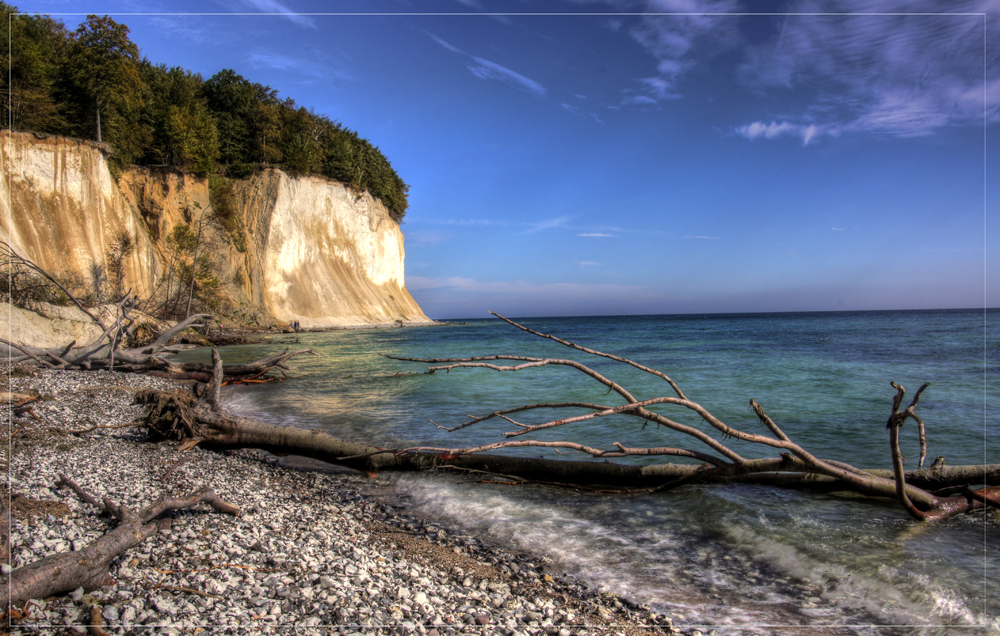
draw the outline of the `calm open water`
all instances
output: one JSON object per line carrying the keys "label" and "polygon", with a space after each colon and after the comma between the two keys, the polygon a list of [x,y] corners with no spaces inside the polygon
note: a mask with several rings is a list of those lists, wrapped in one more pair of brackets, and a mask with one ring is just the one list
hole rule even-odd
{"label": "calm open water", "polygon": [[[677,625],[715,627],[720,634],[781,633],[788,626],[824,627],[824,633],[1000,633],[1000,514],[970,515],[931,525],[912,521],[897,503],[748,486],[696,486],[669,493],[633,497],[584,495],[546,488],[469,484],[452,475],[392,475],[392,497],[418,514],[435,517],[491,540],[550,559],[553,566],[592,584],[676,615]],[[890,468],[885,422],[891,408],[893,379],[913,392],[924,382],[931,382],[917,409],[927,424],[928,464],[941,454],[950,465],[1000,462],[1000,312],[992,310],[596,317],[520,319],[522,324],[598,350],[618,354],[667,373],[688,395],[733,427],[766,433],[746,405],[754,397],[793,440],[817,455],[865,467]],[[436,358],[506,354],[579,359],[620,383],[641,399],[671,394],[662,381],[614,362],[587,356],[492,320],[453,326],[302,334],[299,340],[322,355],[294,358],[294,381],[230,389],[226,397],[232,410],[273,423],[320,428],[342,438],[395,447],[423,444],[462,446],[500,440],[511,423],[486,422],[449,435],[427,421],[449,426],[504,407],[543,401],[583,401],[618,404],[602,387],[573,369],[548,367],[504,374],[484,369],[465,369],[431,375],[392,377],[399,371],[420,371],[422,365],[384,359],[379,353]],[[542,439],[566,439],[604,447],[611,444],[697,447],[697,441],[620,416],[549,430]],[[253,359],[278,348],[275,344],[221,350],[227,363]],[[918,454],[915,427],[903,428],[903,451],[914,468]],[[743,456],[774,456],[747,444],[733,445]],[[519,417],[520,422],[538,422],[557,417],[551,412]],[[680,421],[699,426],[698,418],[667,408]],[[554,452],[531,448],[527,454],[555,457]],[[191,352],[186,359],[207,359],[207,352]]]}

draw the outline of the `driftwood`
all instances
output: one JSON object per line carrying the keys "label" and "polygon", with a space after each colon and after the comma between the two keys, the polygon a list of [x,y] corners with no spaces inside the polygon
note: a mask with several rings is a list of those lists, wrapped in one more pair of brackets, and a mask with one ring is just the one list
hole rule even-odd
{"label": "driftwood", "polygon": [[[213,349],[213,381],[200,397],[184,391],[169,392],[147,391],[137,393],[136,400],[151,406],[146,425],[157,435],[215,449],[258,448],[277,454],[300,455],[372,473],[389,470],[410,471],[444,468],[506,475],[529,481],[583,485],[598,484],[630,489],[665,490],[689,483],[757,483],[831,491],[852,491],[874,496],[897,498],[894,471],[857,469],[846,464],[815,458],[788,440],[772,421],[769,426],[778,432],[769,445],[791,450],[774,459],[746,460],[726,448],[728,460],[699,451],[679,449],[631,449],[618,445],[602,451],[570,442],[510,441],[470,448],[424,448],[384,449],[342,440],[321,431],[270,425],[227,413],[218,399],[223,376],[221,358]],[[940,461],[931,468],[903,473],[904,491],[927,518],[936,518],[995,504],[995,489],[966,492],[971,484],[1000,484],[1000,465],[946,467]],[[604,462],[567,461],[488,454],[484,451],[519,445],[578,449],[597,457],[620,457],[628,455],[677,455],[711,461],[698,465],[665,464],[641,466]],[[644,411],[649,402],[630,401],[623,407],[591,406],[598,416],[614,412]],[[559,408],[560,404],[545,404],[499,412],[474,420],[479,421],[530,408]],[[753,440],[760,438],[725,426],[727,434]],[[959,489],[961,494],[951,497],[935,495],[938,490]],[[641,417],[660,418],[664,417],[647,411]],[[702,434],[716,448],[722,444]],[[770,421],[757,404],[758,415]],[[581,418],[566,418],[558,423],[577,421]],[[466,363],[470,366],[482,366],[479,361]],[[450,360],[449,365],[467,364]],[[680,397],[684,405],[694,403]]]}
{"label": "driftwood", "polygon": [[[117,321],[105,330],[98,339],[85,347],[76,347],[76,340],[62,347],[46,349],[11,342],[0,338],[0,342],[20,351],[43,367],[54,369],[90,370],[105,369],[127,372],[148,372],[172,379],[190,379],[206,382],[210,379],[211,367],[203,364],[189,363],[178,364],[163,356],[181,350],[167,344],[175,335],[204,319],[211,318],[211,314],[196,314],[168,329],[153,342],[145,346],[127,349],[121,348],[130,323],[124,322],[130,319],[127,310],[121,312]],[[226,376],[244,379],[258,377],[273,369],[290,370],[286,363],[292,357],[303,354],[318,355],[311,349],[300,349],[292,352],[287,346],[284,350],[249,363],[225,366],[223,371]]]}
{"label": "driftwood", "polygon": [[119,305],[119,315],[115,323],[110,326],[95,340],[86,346],[77,347],[76,340],[61,347],[46,349],[0,339],[0,342],[20,351],[43,367],[54,369],[66,369],[87,370],[106,369],[135,372],[175,369],[175,365],[160,356],[179,351],[167,344],[174,336],[203,319],[210,318],[210,314],[200,314],[190,317],[167,330],[151,344],[141,347],[129,349],[121,348],[132,322],[127,309],[127,296]]}
{"label": "driftwood", "polygon": [[[135,320],[130,314],[135,301],[129,289],[117,304],[115,322],[108,327],[92,313],[67,289],[41,267],[16,253],[9,244],[0,240],[0,256],[5,256],[10,263],[38,273],[54,284],[102,329],[103,333],[90,344],[80,347],[73,341],[63,346],[46,349],[21,343],[13,343],[1,338],[0,343],[24,353],[24,358],[11,358],[9,363],[29,359],[46,368],[83,370],[104,369],[132,372],[155,372],[171,379],[193,379],[207,383],[212,370],[210,366],[193,363],[177,365],[162,356],[181,350],[168,344],[176,335],[190,327],[205,326],[198,321],[212,318],[212,314],[194,314],[168,329],[148,345],[132,348],[123,348],[135,326]],[[255,378],[273,369],[288,370],[287,360],[297,355],[314,352],[309,348],[292,352],[286,350],[250,363],[224,367],[225,375],[242,379]]]}
{"label": "driftwood", "polygon": [[[54,369],[94,370],[105,369],[127,372],[151,372],[173,379],[192,379],[205,382],[210,379],[211,367],[203,364],[189,363],[178,364],[163,356],[181,350],[168,344],[174,336],[191,326],[199,326],[198,321],[211,318],[211,314],[196,314],[168,329],[153,342],[140,347],[125,349],[121,347],[126,338],[133,321],[129,313],[131,297],[127,296],[119,304],[118,319],[93,342],[86,346],[76,348],[76,340],[62,347],[46,349],[8,341],[0,337],[0,342],[20,351],[43,367]],[[225,366],[224,375],[241,378],[255,378],[273,369],[290,370],[286,362],[295,355],[308,354],[318,355],[311,349],[290,350],[287,346],[284,350],[249,363]]]}
{"label": "driftwood", "polygon": [[[394,453],[431,452],[465,455],[513,447],[543,447],[571,449],[599,458],[634,456],[676,456],[692,458],[705,463],[699,469],[660,486],[656,490],[666,490],[716,477],[741,477],[764,474],[792,473],[830,478],[844,485],[844,489],[871,496],[898,498],[911,515],[922,520],[939,519],[988,506],[1000,508],[1000,491],[992,481],[976,479],[965,484],[959,495],[943,496],[919,487],[905,475],[898,440],[898,431],[909,418],[918,422],[921,444],[920,464],[926,454],[925,425],[915,412],[920,396],[929,384],[920,387],[910,405],[900,411],[906,389],[894,382],[890,383],[897,391],[888,423],[893,469],[891,476],[883,476],[840,462],[816,457],[788,437],[756,401],[750,399],[750,406],[770,435],[747,432],[731,427],[717,418],[701,405],[688,399],[678,385],[665,374],[627,359],[587,348],[551,335],[540,333],[494,313],[498,318],[523,331],[585,353],[623,363],[659,378],[669,385],[675,395],[639,400],[620,385],[575,360],[502,355],[455,359],[422,359],[387,356],[392,359],[413,361],[429,364],[427,374],[459,368],[487,368],[497,371],[512,371],[545,366],[567,366],[578,370],[617,394],[626,404],[608,405],[574,402],[523,405],[477,417],[447,431],[454,431],[494,418],[502,418],[520,429],[503,434],[509,441],[464,448],[419,447],[396,449]],[[708,450],[665,447],[629,449],[616,441],[611,449],[598,449],[567,441],[510,440],[533,432],[617,414],[633,416],[687,435],[707,446]],[[779,449],[778,458],[747,459],[705,432],[649,409],[653,405],[677,406],[692,412],[725,437]],[[589,411],[589,413],[528,425],[513,420],[509,414],[535,410],[566,408]],[[975,492],[970,485],[987,483],[991,486]],[[493,363],[501,360],[521,363],[506,366]]]}
{"label": "driftwood", "polygon": [[114,529],[79,551],[52,555],[12,571],[9,576],[0,579],[0,598],[9,599],[10,607],[16,607],[33,598],[40,599],[74,590],[80,587],[91,590],[110,583],[109,566],[115,557],[162,529],[169,527],[171,520],[163,515],[169,511],[189,508],[199,503],[206,503],[219,512],[239,516],[239,508],[227,503],[217,496],[212,489],[206,488],[187,497],[162,497],[150,505],[137,512],[116,504],[106,497],[100,501],[75,483],[72,479],[61,474],[56,487],[68,487],[83,501],[116,518],[120,522]]}

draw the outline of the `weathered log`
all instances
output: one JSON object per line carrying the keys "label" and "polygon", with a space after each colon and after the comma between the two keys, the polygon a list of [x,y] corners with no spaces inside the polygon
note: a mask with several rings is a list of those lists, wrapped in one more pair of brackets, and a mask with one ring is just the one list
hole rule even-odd
{"label": "weathered log", "polygon": [[[223,365],[223,373],[227,376],[255,376],[265,373],[271,369],[276,368],[288,370],[289,368],[284,364],[292,357],[303,354],[319,355],[312,349],[302,349],[290,352],[288,346],[282,351],[249,363],[229,365]],[[213,366],[199,363],[186,363],[179,366],[184,372],[193,373],[201,373],[209,375],[213,372]]]}
{"label": "weathered log", "polygon": [[[682,448],[627,448],[616,442],[613,449],[601,450],[573,443],[532,440],[507,441],[466,448],[420,448],[399,449],[395,452],[430,451],[462,455],[513,447],[564,447],[587,453],[595,457],[622,457],[632,455],[667,455],[693,457],[706,463],[696,474],[677,479],[656,489],[661,490],[720,477],[727,478],[778,472],[805,473],[829,478],[847,485],[849,490],[872,496],[897,498],[911,515],[921,520],[934,520],[990,505],[1000,506],[1000,490],[989,488],[979,491],[963,489],[962,493],[951,497],[935,494],[907,482],[903,475],[902,458],[898,445],[898,430],[907,419],[913,418],[919,425],[921,467],[926,451],[925,425],[914,410],[927,384],[921,387],[909,407],[900,412],[904,389],[895,383],[891,383],[897,391],[889,421],[891,453],[894,469],[891,479],[867,473],[845,463],[818,458],[788,437],[754,399],[749,404],[771,435],[764,435],[736,429],[721,421],[701,405],[688,399],[673,381],[663,373],[621,357],[586,348],[548,334],[542,334],[491,311],[500,319],[519,329],[570,348],[630,365],[667,382],[677,395],[640,400],[622,386],[576,360],[500,355],[448,359],[387,356],[392,359],[421,362],[428,365],[426,374],[462,368],[483,368],[504,372],[558,365],[576,369],[624,399],[626,403],[619,406],[575,403],[549,403],[524,405],[477,417],[453,428],[440,427],[451,432],[498,416],[518,428],[502,435],[509,439],[541,430],[618,414],[640,418],[688,436],[707,446],[714,454]],[[687,425],[648,408],[654,405],[680,407],[696,414],[699,419],[723,435],[723,440],[731,438],[780,450],[780,458],[748,459],[695,426]],[[537,424],[522,424],[507,416],[516,412],[561,408],[586,409],[589,413],[551,420]],[[512,365],[495,364],[507,360],[520,363]]]}
{"label": "weathered log", "polygon": [[[120,316],[114,325],[108,328],[97,341],[85,347],[73,348],[75,342],[61,348],[46,349],[0,339],[0,342],[16,349],[51,368],[68,369],[93,369],[114,368],[131,371],[159,369],[169,369],[174,365],[158,356],[173,336],[202,319],[211,318],[211,314],[196,314],[169,329],[153,344],[133,349],[119,349],[122,338],[121,331],[128,327],[123,324],[125,316]],[[55,364],[45,361],[46,357],[53,360]]]}
{"label": "weathered log", "polygon": [[40,599],[74,590],[80,587],[90,591],[109,583],[109,566],[115,557],[149,537],[162,528],[169,527],[170,519],[159,517],[167,511],[188,508],[203,502],[226,514],[238,515],[241,510],[218,497],[212,489],[206,488],[187,497],[162,497],[137,513],[106,498],[100,502],[69,478],[61,474],[56,487],[69,487],[83,501],[118,519],[120,525],[81,550],[75,552],[55,554],[18,568],[0,580],[0,598],[8,599],[11,607],[18,606],[33,598]]}
{"label": "weathered log", "polygon": [[[531,481],[570,484],[600,484],[661,491],[692,483],[739,482],[810,486],[826,490],[852,491],[870,496],[900,499],[910,514],[919,519],[938,519],[1000,503],[1000,466],[960,467],[956,472],[937,464],[929,472],[935,479],[935,489],[961,486],[960,493],[947,497],[922,488],[922,470],[904,476],[898,448],[898,429],[907,418],[919,419],[913,413],[924,385],[906,411],[899,411],[904,391],[898,384],[889,426],[894,472],[864,471],[843,462],[819,459],[791,440],[754,400],[750,406],[774,437],[741,431],[724,424],[699,404],[688,400],[676,385],[660,372],[649,371],[669,383],[679,397],[662,397],[640,401],[620,385],[576,361],[515,356],[494,356],[459,359],[420,359],[434,364],[427,372],[467,367],[485,367],[500,371],[515,371],[529,367],[563,365],[578,369],[627,401],[619,406],[573,403],[551,403],[527,405],[474,418],[461,427],[498,417],[517,425],[518,430],[503,434],[508,437],[619,413],[649,420],[698,439],[721,456],[681,448],[628,448],[618,443],[604,450],[566,441],[514,440],[464,448],[418,447],[386,450],[348,442],[318,431],[275,426],[227,414],[218,397],[225,373],[217,349],[212,349],[213,379],[199,398],[183,392],[139,392],[136,399],[151,406],[147,422],[150,430],[163,437],[184,438],[208,448],[257,448],[277,454],[296,454],[374,473],[386,470],[422,470],[445,467],[510,475]],[[703,462],[700,466],[666,464],[643,466],[490,455],[483,452],[512,447],[550,447],[575,449],[597,458],[662,455],[690,457]],[[653,403],[686,407],[726,436],[783,450],[778,458],[746,459],[704,432],[647,409]],[[592,413],[531,425],[519,423],[506,416],[516,411],[584,407]],[[550,336],[544,336],[571,347],[645,368],[620,358],[586,349]],[[491,360],[518,360],[523,364],[505,367],[493,364]],[[961,483],[943,477],[945,472],[961,476]],[[967,487],[985,483],[988,487],[976,492]]]}
{"label": "weathered log", "polygon": [[[639,489],[651,489],[688,476],[701,469],[701,465],[664,464],[641,466],[603,461],[580,461],[486,454],[457,454],[446,452],[396,452],[338,438],[322,431],[274,425],[230,414],[208,397],[197,399],[189,390],[168,392],[145,390],[136,393],[136,401],[150,407],[146,422],[151,432],[158,437],[179,440],[183,438],[199,439],[201,447],[215,450],[258,449],[281,455],[299,455],[369,473],[388,471],[422,471],[434,469],[475,470],[513,476],[526,480]],[[906,473],[907,484],[932,490],[966,484],[1000,484],[1000,464],[983,466],[936,467]],[[707,474],[701,483],[757,483],[793,488],[808,488],[830,492],[856,490],[852,484],[828,476],[800,473],[758,473],[738,475]],[[892,470],[869,470],[863,472],[882,479],[892,479]]]}

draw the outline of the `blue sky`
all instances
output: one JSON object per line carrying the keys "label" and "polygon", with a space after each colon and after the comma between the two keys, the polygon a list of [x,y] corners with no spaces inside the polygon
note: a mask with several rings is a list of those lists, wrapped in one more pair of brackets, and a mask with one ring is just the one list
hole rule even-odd
{"label": "blue sky", "polygon": [[[227,67],[347,126],[380,147],[412,190],[405,223],[407,287],[431,318],[483,317],[488,309],[515,316],[934,308],[1000,306],[1000,213],[997,208],[1000,117],[1000,64],[985,42],[1000,42],[999,2],[741,2],[736,0],[656,2],[428,0],[310,1],[306,0],[96,1],[13,2],[23,11],[107,13],[130,27],[133,39],[150,61],[182,66],[208,77]],[[61,15],[71,29],[85,16]],[[367,11],[384,15],[318,15]]]}

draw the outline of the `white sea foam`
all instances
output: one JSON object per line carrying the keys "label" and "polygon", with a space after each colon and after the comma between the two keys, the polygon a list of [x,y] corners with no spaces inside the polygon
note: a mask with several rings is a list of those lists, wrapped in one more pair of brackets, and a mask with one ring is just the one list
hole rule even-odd
{"label": "white sea foam", "polygon": [[[810,542],[819,540],[832,529],[823,523],[792,523],[797,528],[810,528],[819,533],[799,535],[799,544],[788,541],[770,515],[744,516],[742,523],[725,523],[708,527],[671,520],[675,514],[650,501],[571,496],[539,490],[459,485],[450,480],[423,476],[406,476],[395,486],[410,499],[418,512],[456,524],[487,539],[512,545],[552,560],[554,566],[590,584],[654,606],[657,610],[683,615],[688,624],[724,627],[759,625],[837,625],[860,634],[869,630],[852,627],[873,622],[934,629],[933,625],[975,625],[989,622],[968,607],[958,594],[925,575],[904,571],[886,563],[869,568],[832,562],[808,551]],[[880,543],[865,533],[871,529],[855,528],[859,544]],[[864,561],[878,557],[860,552],[854,556]]]}

